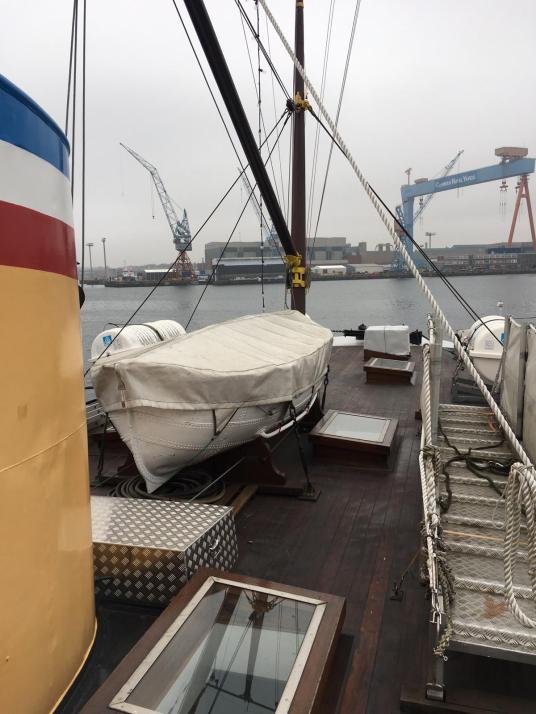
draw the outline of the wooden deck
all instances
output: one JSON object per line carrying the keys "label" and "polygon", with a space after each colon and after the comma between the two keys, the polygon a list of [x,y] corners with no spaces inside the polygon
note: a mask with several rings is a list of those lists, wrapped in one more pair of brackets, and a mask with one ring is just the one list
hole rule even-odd
{"label": "wooden deck", "polygon": [[[418,564],[413,567],[404,584],[405,596],[401,602],[389,599],[392,583],[398,580],[418,549],[421,512],[418,460],[420,422],[414,418],[418,409],[421,373],[419,351],[415,349],[416,385],[365,384],[362,348],[334,348],[326,407],[373,415],[398,418],[400,424],[390,465],[371,465],[366,456],[352,457],[355,461],[333,461],[326,456],[311,461],[311,480],[322,492],[317,502],[258,495],[242,510],[237,523],[240,557],[236,569],[240,573],[262,576],[273,580],[344,596],[347,600],[347,613],[323,712],[393,712],[399,710],[400,684],[410,675],[408,658],[400,654],[412,650],[416,628],[422,629],[426,616],[423,588],[417,582]],[[297,462],[287,473],[300,474],[300,468]]]}
{"label": "wooden deck", "polygon": [[[428,625],[429,609],[419,577],[418,555],[404,580],[402,601],[390,599],[394,582],[398,581],[420,548],[419,534],[422,512],[418,463],[420,424],[414,417],[419,405],[422,365],[420,348],[411,351],[417,365],[414,385],[366,384],[362,348],[334,348],[326,407],[399,419],[397,442],[388,467],[370,465],[366,456],[352,456],[345,462],[327,457],[311,459],[311,480],[322,492],[317,502],[258,495],[244,507],[237,520],[240,558],[235,571],[346,597],[346,616],[322,713],[389,714],[400,711],[401,688],[405,687],[418,701],[423,695],[427,664],[432,659]],[[452,711],[485,711],[486,694],[473,695],[480,686],[489,690],[494,712],[534,711],[525,699],[516,704],[508,695],[521,689],[526,693],[531,667],[453,654],[448,664],[447,689],[450,702],[471,700],[478,708],[448,709]],[[441,401],[449,401],[450,379],[455,360],[445,351]],[[289,474],[300,474],[299,461],[289,466],[290,452],[283,456]]]}
{"label": "wooden deck", "polygon": [[[310,478],[321,494],[316,502],[258,493],[241,508],[237,521],[240,557],[234,572],[346,597],[346,617],[320,714],[391,714],[402,711],[500,712],[512,714],[535,710],[528,698],[536,698],[534,670],[529,666],[451,653],[447,667],[448,706],[422,703],[427,665],[431,660],[426,592],[419,580],[420,527],[422,512],[418,463],[420,422],[414,417],[419,406],[422,365],[420,348],[413,348],[411,358],[415,363],[414,384],[366,384],[361,347],[346,347],[333,349],[326,407],[398,419],[398,430],[389,463],[376,462],[365,455],[352,454],[348,458],[332,453],[314,454],[307,436],[302,437],[310,468]],[[100,604],[99,618],[104,624],[96,643],[105,651],[106,666],[95,651],[96,671],[80,683],[61,709],[62,714],[74,713],[132,646],[131,624],[125,641],[123,629],[128,621],[136,625],[138,638],[159,612],[143,612],[144,621],[134,610]],[[275,455],[276,465],[286,472],[290,486],[304,484],[303,472],[294,436],[290,434]],[[450,379],[455,360],[445,352],[441,401],[449,401]],[[391,600],[392,587],[407,568],[402,600]],[[107,454],[115,466],[124,459],[124,452]],[[406,693],[405,699],[415,705],[401,710],[400,700],[402,687]],[[93,453],[91,466],[95,467],[97,454]]]}

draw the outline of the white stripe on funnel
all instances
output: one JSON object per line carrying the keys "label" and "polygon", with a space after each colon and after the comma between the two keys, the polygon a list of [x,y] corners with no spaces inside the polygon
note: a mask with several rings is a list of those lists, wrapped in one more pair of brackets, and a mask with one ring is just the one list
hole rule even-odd
{"label": "white stripe on funnel", "polygon": [[70,183],[63,173],[46,161],[27,151],[7,142],[0,140],[0,200],[25,207],[60,220],[68,225],[73,227],[73,216],[70,189]]}

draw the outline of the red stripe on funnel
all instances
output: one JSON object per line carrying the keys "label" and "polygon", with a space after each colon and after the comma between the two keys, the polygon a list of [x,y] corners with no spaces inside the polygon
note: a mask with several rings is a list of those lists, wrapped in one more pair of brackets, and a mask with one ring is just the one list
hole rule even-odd
{"label": "red stripe on funnel", "polygon": [[0,264],[33,269],[56,273],[73,278],[77,278],[74,232],[71,227],[59,220],[22,206],[0,201]]}

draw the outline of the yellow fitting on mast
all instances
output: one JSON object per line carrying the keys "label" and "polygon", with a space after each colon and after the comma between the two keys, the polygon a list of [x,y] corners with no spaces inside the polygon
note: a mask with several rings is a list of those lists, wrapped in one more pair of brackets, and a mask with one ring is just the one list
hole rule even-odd
{"label": "yellow fitting on mast", "polygon": [[290,269],[291,275],[291,284],[293,288],[306,288],[306,268],[301,265],[302,255],[293,255],[287,254],[285,256],[285,260]]}
{"label": "yellow fitting on mast", "polygon": [[307,98],[308,97],[302,98],[300,92],[297,92],[294,98],[295,111],[307,110],[311,110],[311,106]]}

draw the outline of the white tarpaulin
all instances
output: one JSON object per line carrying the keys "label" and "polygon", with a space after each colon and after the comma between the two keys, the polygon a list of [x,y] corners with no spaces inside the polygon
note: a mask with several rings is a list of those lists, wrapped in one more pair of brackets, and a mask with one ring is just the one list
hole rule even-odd
{"label": "white tarpaulin", "polygon": [[507,322],[506,331],[506,340],[504,350],[500,404],[503,412],[515,433],[519,437],[522,431],[523,399],[525,372],[526,326],[518,323],[510,317]]}
{"label": "white tarpaulin", "polygon": [[536,330],[533,325],[529,325],[527,333],[527,350],[528,354],[527,358],[525,376],[524,408],[523,413],[523,445],[527,453],[534,463],[536,459]]}
{"label": "white tarpaulin", "polygon": [[318,383],[327,370],[332,346],[332,332],[295,311],[283,311],[239,318],[198,330],[163,343],[103,358],[92,366],[91,375],[96,394],[106,411],[129,407],[154,407],[162,409],[206,409],[235,408],[248,405],[264,405],[290,401],[299,393]]}
{"label": "white tarpaulin", "polygon": [[378,352],[399,356],[406,356],[410,354],[409,331],[409,327],[402,325],[388,325],[386,326],[371,326],[366,329],[364,337],[364,349],[369,351]]}

